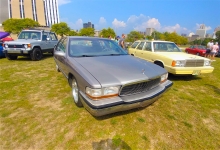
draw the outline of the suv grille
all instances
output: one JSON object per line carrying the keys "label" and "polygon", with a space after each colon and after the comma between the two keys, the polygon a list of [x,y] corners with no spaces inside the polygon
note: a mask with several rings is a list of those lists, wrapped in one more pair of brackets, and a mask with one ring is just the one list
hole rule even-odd
{"label": "suv grille", "polygon": [[157,78],[155,79],[143,82],[136,83],[132,84],[126,85],[124,87],[123,86],[119,95],[122,96],[128,95],[135,94],[147,91],[159,85],[161,79],[159,78]]}
{"label": "suv grille", "polygon": [[9,48],[23,48],[23,45],[8,45]]}
{"label": "suv grille", "polygon": [[195,60],[186,60],[185,68],[186,67],[199,67],[204,66],[204,60],[202,59],[199,59]]}

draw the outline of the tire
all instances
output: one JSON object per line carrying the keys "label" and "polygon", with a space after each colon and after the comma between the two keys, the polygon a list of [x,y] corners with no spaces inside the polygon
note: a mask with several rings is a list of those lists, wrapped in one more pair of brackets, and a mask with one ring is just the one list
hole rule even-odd
{"label": "tire", "polygon": [[72,89],[72,91],[71,92],[74,100],[74,104],[75,103],[77,107],[83,107],[83,105],[80,99],[79,95],[79,91],[77,82],[75,78],[73,77],[71,78],[69,78],[69,83]]}
{"label": "tire", "polygon": [[5,57],[9,60],[16,60],[18,56],[10,55],[7,53],[5,53]]}
{"label": "tire", "polygon": [[38,61],[42,59],[42,53],[40,49],[38,48],[34,48],[33,52],[30,54],[32,60],[34,61]]}

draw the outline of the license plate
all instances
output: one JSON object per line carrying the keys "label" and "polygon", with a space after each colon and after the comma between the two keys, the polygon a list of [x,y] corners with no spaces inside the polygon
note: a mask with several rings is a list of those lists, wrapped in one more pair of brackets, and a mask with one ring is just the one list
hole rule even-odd
{"label": "license plate", "polygon": [[194,70],[192,74],[193,75],[200,75],[201,73],[201,71],[199,70]]}

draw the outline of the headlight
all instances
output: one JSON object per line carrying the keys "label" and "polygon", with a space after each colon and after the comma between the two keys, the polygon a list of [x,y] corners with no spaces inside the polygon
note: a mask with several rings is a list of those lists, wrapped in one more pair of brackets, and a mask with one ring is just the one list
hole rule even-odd
{"label": "headlight", "polygon": [[166,81],[168,77],[168,73],[165,73],[167,74],[163,74],[161,77],[161,79],[160,83],[162,83]]}
{"label": "headlight", "polygon": [[28,47],[25,43],[24,45],[23,45],[25,49]]}
{"label": "headlight", "polygon": [[120,87],[118,86],[114,86],[116,87],[106,87],[99,89],[94,89],[87,87],[86,89],[86,93],[91,99],[96,100],[103,98],[111,97],[116,96],[118,95],[119,89]]}
{"label": "headlight", "polygon": [[204,66],[210,66],[211,65],[211,61],[209,60],[205,60],[204,62]]}
{"label": "headlight", "polygon": [[184,67],[185,65],[185,60],[176,60],[172,61],[172,64],[170,64],[174,67]]}
{"label": "headlight", "polygon": [[7,48],[8,48],[8,44],[4,44],[4,47]]}
{"label": "headlight", "polygon": [[31,48],[31,44],[23,44],[23,46],[25,49],[30,48]]}

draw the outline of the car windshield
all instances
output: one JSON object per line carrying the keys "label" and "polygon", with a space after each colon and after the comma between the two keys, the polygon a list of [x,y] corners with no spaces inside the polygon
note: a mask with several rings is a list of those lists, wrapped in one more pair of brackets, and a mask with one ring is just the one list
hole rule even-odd
{"label": "car windshield", "polygon": [[41,32],[27,31],[23,31],[19,34],[18,39],[31,39],[40,40],[41,38]]}
{"label": "car windshield", "polygon": [[197,47],[200,49],[204,49],[205,50],[206,49],[205,46],[201,46],[201,45]]}
{"label": "car windshield", "polygon": [[111,56],[120,55],[128,55],[128,53],[118,45],[115,41],[107,39],[97,38],[70,38],[69,43],[69,55],[72,57],[87,57],[102,56],[106,56],[113,55]]}
{"label": "car windshield", "polygon": [[166,42],[154,42],[153,44],[154,48],[154,52],[183,52],[175,45],[177,44]]}

